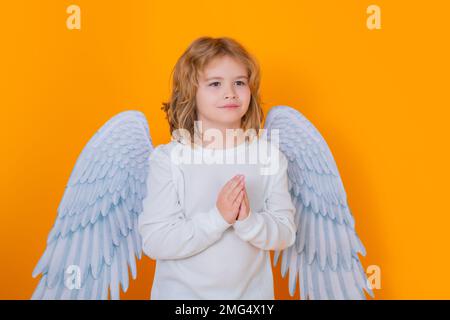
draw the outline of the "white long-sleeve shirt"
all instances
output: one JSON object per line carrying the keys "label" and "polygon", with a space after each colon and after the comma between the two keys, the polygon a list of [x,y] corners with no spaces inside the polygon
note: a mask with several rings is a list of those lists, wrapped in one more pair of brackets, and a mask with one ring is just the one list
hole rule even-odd
{"label": "white long-sleeve shirt", "polygon": [[[139,218],[139,231],[142,237],[144,254],[157,261],[151,296],[151,300],[160,299],[274,299],[273,277],[269,250],[284,249],[294,243],[296,231],[294,220],[295,210],[288,189],[287,160],[277,147],[263,138],[259,138],[250,143],[243,143],[233,148],[223,149],[193,148],[174,140],[156,147],[149,158],[150,169],[147,181],[147,196],[143,202],[143,211]],[[250,204],[250,214],[246,219],[229,224],[221,215],[216,205],[217,196],[224,184],[236,174],[244,174],[246,188]]]}

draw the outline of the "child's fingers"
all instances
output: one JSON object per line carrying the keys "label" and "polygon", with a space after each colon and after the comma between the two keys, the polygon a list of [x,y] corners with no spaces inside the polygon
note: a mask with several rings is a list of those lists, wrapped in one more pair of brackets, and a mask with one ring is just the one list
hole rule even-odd
{"label": "child's fingers", "polygon": [[223,188],[225,189],[231,186],[236,182],[239,181],[239,175],[237,175],[235,176],[229,180],[228,181],[224,186]]}
{"label": "child's fingers", "polygon": [[239,216],[243,214],[244,206],[244,204],[242,200],[240,204],[239,204],[237,217],[236,218],[238,221]]}
{"label": "child's fingers", "polygon": [[234,201],[238,195],[240,191],[244,188],[244,182],[242,179],[239,183],[234,186],[232,190],[228,193],[227,197],[229,200],[230,201]]}
{"label": "child's fingers", "polygon": [[242,204],[242,200],[244,196],[244,192],[245,191],[241,190],[233,203],[233,205],[235,209],[240,208],[238,207]]}
{"label": "child's fingers", "polygon": [[246,211],[247,206],[246,205],[245,200],[244,202],[245,196],[245,192],[243,192],[243,194],[239,210],[239,215],[244,215]]}
{"label": "child's fingers", "polygon": [[221,192],[225,197],[228,194],[230,186],[231,186],[237,181],[238,181],[237,177],[235,177],[231,179],[222,187]]}
{"label": "child's fingers", "polygon": [[240,178],[239,180],[239,175],[236,176],[227,182],[223,188],[223,189],[224,194],[227,198],[233,190],[238,186],[241,180]]}
{"label": "child's fingers", "polygon": [[239,217],[242,213],[242,209],[243,211],[242,206],[243,205],[242,200],[238,207],[238,209],[237,207],[238,213],[236,217],[236,220],[239,220]]}

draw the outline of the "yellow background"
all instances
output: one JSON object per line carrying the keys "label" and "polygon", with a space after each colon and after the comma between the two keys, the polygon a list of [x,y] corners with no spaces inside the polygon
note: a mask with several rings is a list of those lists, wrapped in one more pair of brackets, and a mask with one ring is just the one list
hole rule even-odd
{"label": "yellow background", "polygon": [[[113,1],[61,0],[25,1],[3,1],[0,11],[0,63],[1,135],[0,296],[4,299],[29,299],[38,281],[30,276],[45,247],[47,235],[53,225],[58,205],[75,162],[82,149],[97,129],[118,112],[130,109],[143,111],[149,120],[155,145],[169,142],[170,136],[168,126],[160,106],[169,96],[170,73],[177,59],[188,45],[199,36],[231,36],[245,45],[259,60],[262,70],[262,95],[265,112],[273,105],[286,104],[298,109],[313,122],[326,139],[336,159],[356,222],[356,229],[368,252],[362,260],[363,266],[378,265],[381,269],[381,290],[375,290],[376,299],[450,298],[450,281],[447,275],[450,210],[446,202],[450,181],[448,143],[449,74],[448,23],[449,6],[447,1],[281,1]],[[145,256],[138,264],[138,278],[122,298],[148,299],[150,292],[155,263]],[[381,6],[382,30],[368,30],[366,26],[366,9],[371,3]],[[73,3],[81,7],[81,30],[68,30],[66,26],[66,8]],[[279,266],[274,269],[277,299],[288,299],[287,281],[280,278]]]}

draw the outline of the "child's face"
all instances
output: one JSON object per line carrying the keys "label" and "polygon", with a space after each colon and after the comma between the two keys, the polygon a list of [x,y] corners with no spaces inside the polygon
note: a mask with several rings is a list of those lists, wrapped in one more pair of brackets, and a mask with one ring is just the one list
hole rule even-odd
{"label": "child's face", "polygon": [[[228,56],[213,59],[205,68],[203,72],[199,74],[199,81],[196,96],[197,110],[198,120],[201,120],[203,128],[240,128],[241,118],[244,116],[248,109],[251,97],[251,93],[248,84],[247,69],[242,63]],[[225,108],[224,106],[230,104],[238,104],[237,108]]]}

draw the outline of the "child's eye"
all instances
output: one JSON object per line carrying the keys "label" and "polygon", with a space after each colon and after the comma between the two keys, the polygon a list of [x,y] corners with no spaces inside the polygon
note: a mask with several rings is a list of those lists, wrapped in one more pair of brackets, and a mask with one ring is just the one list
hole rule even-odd
{"label": "child's eye", "polygon": [[[243,81],[236,81],[236,84],[240,85],[238,86],[243,86],[247,84]],[[210,86],[217,87],[219,84],[220,86],[220,82],[214,82],[208,85]]]}

